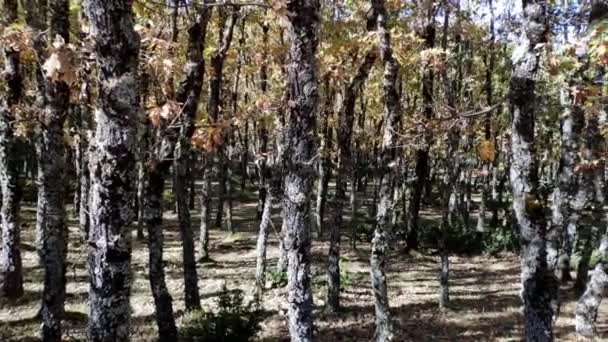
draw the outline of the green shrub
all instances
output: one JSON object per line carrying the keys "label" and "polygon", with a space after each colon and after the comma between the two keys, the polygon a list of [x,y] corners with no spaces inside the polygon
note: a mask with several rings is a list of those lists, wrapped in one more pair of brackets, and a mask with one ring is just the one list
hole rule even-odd
{"label": "green shrub", "polygon": [[262,317],[258,301],[253,301],[245,304],[242,290],[229,291],[224,286],[217,300],[218,309],[217,313],[209,311],[199,310],[188,313],[183,319],[179,334],[182,342],[243,342],[252,341],[255,336],[260,329],[260,324]]}
{"label": "green shrub", "polygon": [[288,281],[286,272],[276,271],[272,271],[271,273],[270,271],[270,276],[271,288],[279,288],[284,287],[286,286]]}
{"label": "green shrub", "polygon": [[343,259],[341,258],[339,262],[340,262],[340,286],[341,286],[340,290],[343,291],[347,287],[351,286],[353,283],[353,279],[352,274],[348,271],[346,269],[344,265]]}
{"label": "green shrub", "polygon": [[164,190],[162,196],[162,206],[163,210],[171,210],[176,207],[175,206],[175,197],[173,191],[169,190]]}
{"label": "green shrub", "polygon": [[364,223],[360,223],[355,227],[355,231],[356,237],[359,242],[368,242],[368,243],[372,241],[374,232],[374,226],[370,224]]}
{"label": "green shrub", "polygon": [[483,252],[493,255],[506,251],[515,251],[517,247],[517,238],[511,229],[507,228],[507,229],[501,227],[493,231],[484,233],[483,248]]}
{"label": "green shrub", "polygon": [[[515,235],[509,221],[506,225],[493,228],[489,227],[485,232],[480,232],[476,231],[475,227],[466,227],[462,222],[456,221],[454,225],[448,228],[446,247],[450,253],[474,255],[485,253],[493,255],[506,251],[517,251],[517,236]],[[437,249],[440,235],[440,231],[438,227],[434,226],[421,227],[420,234],[420,239],[423,245],[432,249]]]}

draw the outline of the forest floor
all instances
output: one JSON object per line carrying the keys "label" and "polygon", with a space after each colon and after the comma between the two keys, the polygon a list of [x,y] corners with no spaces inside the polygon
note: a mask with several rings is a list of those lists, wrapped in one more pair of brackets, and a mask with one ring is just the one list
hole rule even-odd
{"label": "forest floor", "polygon": [[[522,325],[521,304],[519,296],[519,261],[515,255],[503,254],[498,257],[482,256],[451,256],[450,290],[451,302],[449,310],[441,312],[438,307],[439,279],[439,257],[419,254],[406,255],[402,252],[393,251],[388,264],[389,299],[396,323],[396,341],[517,341],[521,339]],[[316,341],[370,341],[373,334],[373,303],[369,281],[369,243],[358,243],[358,250],[352,250],[346,237],[343,241],[341,267],[346,271],[350,280],[341,294],[342,313],[328,314],[323,311],[325,288],[325,270],[328,242],[315,239],[313,243],[313,278],[315,333]],[[256,207],[255,193],[248,193],[235,205],[234,216],[237,233],[231,234],[224,230],[216,229],[211,231],[210,255],[213,261],[198,264],[199,286],[204,308],[212,309],[224,284],[230,289],[239,288],[250,294],[254,280],[256,256],[255,249],[258,225],[254,219]],[[25,281],[25,296],[11,303],[0,303],[0,341],[38,341],[40,321],[36,316],[40,306],[43,271],[38,265],[35,247],[35,205],[25,202],[22,212],[22,252]],[[64,341],[84,340],[87,317],[88,277],[86,269],[86,250],[75,220],[69,220],[70,235],[67,278],[66,318],[64,324]],[[145,242],[134,238],[132,266],[133,274],[131,303],[132,313],[132,341],[154,341],[156,326],[153,318],[154,308],[147,275],[148,252]],[[165,215],[165,252],[167,283],[173,297],[178,323],[183,315],[184,301],[180,238],[175,215],[169,210]],[[257,341],[288,341],[285,288],[267,290],[262,304],[268,313]],[[556,329],[557,341],[575,341],[574,326],[575,301],[573,292],[565,287],[562,291],[564,301]],[[603,340],[608,341],[608,304],[602,304],[598,318],[598,331]],[[278,256],[276,233],[271,231],[268,250],[269,270],[273,270]],[[279,229],[280,211],[277,207],[274,214],[275,226]],[[194,228],[198,230],[198,209],[193,214]],[[435,213],[424,211],[422,217],[433,219]]]}

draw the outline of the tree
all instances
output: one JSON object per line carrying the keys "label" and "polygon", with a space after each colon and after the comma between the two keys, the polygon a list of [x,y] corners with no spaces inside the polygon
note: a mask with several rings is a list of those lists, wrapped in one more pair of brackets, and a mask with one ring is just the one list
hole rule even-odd
{"label": "tree", "polygon": [[543,0],[523,0],[524,18],[524,33],[521,38],[521,45],[514,51],[512,60],[513,66],[510,87],[510,103],[513,120],[512,125],[511,152],[513,158],[510,173],[513,198],[513,209],[520,234],[521,254],[521,268],[522,298],[524,306],[525,337],[526,341],[553,341],[553,317],[555,313],[554,303],[558,289],[557,279],[547,263],[546,255],[547,251],[546,228],[544,205],[538,189],[538,174],[534,140],[535,115],[537,110],[536,75],[540,67],[539,56],[546,42],[547,25],[546,4]]}
{"label": "tree", "polygon": [[95,154],[91,162],[91,194],[90,209],[91,223],[89,241],[89,258],[88,262],[90,279],[88,337],[89,341],[127,341],[129,337],[130,310],[129,306],[131,275],[131,234],[128,228],[134,217],[133,209],[135,190],[135,138],[137,118],[139,110],[139,90],[137,76],[139,38],[133,28],[133,15],[130,0],[87,0],[84,4],[91,23],[91,36],[95,44],[95,53],[99,71],[99,95],[97,99],[95,114],[97,124],[95,136]]}
{"label": "tree", "polygon": [[66,270],[65,261],[67,254],[67,228],[65,222],[65,173],[66,153],[64,144],[63,125],[68,114],[70,87],[68,76],[71,71],[64,65],[58,66],[56,60],[63,54],[64,56],[70,53],[66,45],[69,40],[69,4],[67,0],[53,0],[48,3],[50,16],[49,35],[52,45],[44,55],[38,55],[39,60],[46,59],[41,69],[44,75],[43,92],[43,109],[39,117],[40,133],[36,141],[38,172],[37,233],[37,247],[41,262],[44,268],[44,282],[42,306],[42,338],[46,341],[61,341],[61,323],[64,313],[65,289],[66,283],[65,274]]}
{"label": "tree", "polygon": [[185,70],[185,76],[180,85],[177,94],[177,103],[183,103],[180,119],[180,130],[174,153],[175,155],[174,171],[176,175],[175,182],[175,189],[180,230],[182,239],[184,270],[184,279],[186,286],[186,308],[191,309],[200,309],[200,301],[194,244],[194,238],[190,220],[187,189],[187,172],[191,169],[189,163],[191,155],[191,139],[194,133],[194,121],[197,111],[203,82],[205,63],[202,52],[204,48],[207,29],[211,14],[211,9],[200,7],[196,19],[188,31],[188,45],[187,56],[188,60]]}
{"label": "tree", "polygon": [[[408,231],[407,240],[407,250],[418,250],[418,221],[424,187],[427,186],[427,178],[430,172],[429,145],[428,147],[429,134],[425,133],[424,138],[427,145],[416,151],[416,164],[415,169],[416,179],[410,204],[407,226]],[[427,49],[433,49],[435,45],[435,24],[433,15],[434,11],[433,1],[426,2],[422,1],[419,9],[422,22],[420,26],[418,34],[424,41],[424,47]],[[426,63],[422,71],[422,103],[424,118],[423,120],[428,121],[432,119],[433,115],[433,94],[434,72],[430,63]]]}
{"label": "tree", "polygon": [[318,94],[317,75],[315,55],[318,43],[317,32],[319,17],[319,0],[290,0],[285,3],[286,9],[287,31],[290,43],[287,65],[287,91],[285,139],[285,157],[286,172],[285,177],[284,218],[287,228],[285,242],[288,258],[288,310],[290,335],[293,342],[304,342],[313,340],[312,299],[310,266],[311,262],[311,242],[309,221],[311,184],[313,175],[312,162],[314,124],[318,102]]}
{"label": "tree", "polygon": [[387,27],[387,11],[383,0],[373,0],[372,5],[372,17],[375,23],[380,58],[384,65],[383,83],[383,102],[384,108],[383,119],[384,123],[380,153],[379,170],[381,174],[381,182],[379,192],[379,196],[370,262],[371,279],[375,311],[375,326],[374,341],[378,342],[391,341],[394,337],[393,325],[390,312],[385,270],[389,248],[388,243],[388,234],[391,228],[390,221],[392,206],[391,180],[390,173],[395,171],[397,136],[400,120],[401,108],[397,91],[397,82],[399,66],[393,55],[390,34]]}
{"label": "tree", "polygon": [[355,103],[358,93],[366,79],[377,57],[375,50],[370,50],[364,57],[354,77],[345,85],[341,95],[339,95],[338,113],[339,117],[339,125],[337,130],[338,152],[336,176],[336,186],[333,210],[333,223],[330,230],[330,246],[328,258],[328,283],[327,302],[329,311],[337,312],[339,308],[340,276],[339,262],[340,256],[340,247],[341,231],[344,227],[342,218],[346,200],[346,188],[347,180],[351,174],[351,149],[354,118]]}
{"label": "tree", "polygon": [[[16,148],[17,140],[13,123],[15,119],[15,108],[20,102],[23,90],[20,66],[20,52],[15,46],[5,45],[2,50],[4,55],[5,65],[2,73],[4,80],[8,86],[6,95],[0,99],[0,161],[0,183],[1,193],[0,222],[2,235],[0,249],[0,298],[10,298],[15,299],[23,296],[23,280],[20,244],[19,210],[20,200],[18,184],[18,172],[17,165],[18,157]],[[18,16],[18,4],[16,0],[6,0],[3,5],[1,24],[7,26],[17,22]]]}

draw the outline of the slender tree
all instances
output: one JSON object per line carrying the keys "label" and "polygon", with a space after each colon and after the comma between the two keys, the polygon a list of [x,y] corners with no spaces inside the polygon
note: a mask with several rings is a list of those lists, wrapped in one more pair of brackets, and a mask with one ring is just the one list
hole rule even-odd
{"label": "slender tree", "polygon": [[337,130],[338,150],[336,177],[336,189],[334,198],[333,215],[333,223],[330,230],[330,246],[328,256],[328,267],[327,271],[328,279],[327,305],[329,310],[335,312],[339,311],[340,271],[339,266],[341,230],[343,228],[343,212],[346,205],[346,189],[347,181],[352,172],[351,169],[351,150],[354,116],[355,102],[362,85],[365,81],[376,59],[376,50],[371,50],[364,57],[354,77],[344,86],[344,90],[339,98],[338,110],[339,116],[339,125]]}
{"label": "slender tree", "polygon": [[317,68],[315,55],[318,43],[317,33],[319,18],[319,9],[320,5],[318,0],[288,0],[286,4],[287,11],[286,16],[288,37],[290,42],[287,65],[287,100],[285,136],[285,156],[286,172],[285,176],[284,219],[286,223],[285,243],[288,259],[288,310],[290,335],[293,342],[305,342],[313,340],[313,322],[312,315],[313,301],[311,287],[311,235],[309,222],[311,185],[313,175],[312,156],[314,141],[313,135],[318,102]]}
{"label": "slender tree", "polygon": [[186,309],[195,309],[200,308],[200,301],[194,244],[194,235],[192,230],[188,202],[188,192],[187,187],[188,173],[192,148],[190,142],[194,132],[194,121],[197,111],[203,82],[205,63],[202,52],[204,48],[207,29],[211,14],[211,9],[203,8],[198,13],[195,21],[188,31],[188,39],[187,62],[185,68],[185,76],[179,86],[177,94],[177,102],[184,104],[180,118],[180,130],[174,153],[175,160],[174,171],[176,176],[175,187],[179,224],[183,248],[184,277],[186,292]]}
{"label": "slender tree", "polygon": [[[427,179],[430,171],[429,142],[430,136],[426,132],[424,136],[425,142],[425,146],[416,151],[416,164],[415,169],[416,179],[413,188],[413,194],[410,202],[407,226],[408,233],[407,238],[407,250],[418,250],[418,221],[424,188],[426,183],[429,187],[431,183],[427,183]],[[424,40],[424,47],[431,50],[435,45],[435,28],[434,13],[435,9],[432,1],[422,1],[420,4],[420,11],[423,22],[418,33],[419,37]],[[424,118],[425,121],[431,120],[433,113],[433,96],[434,72],[429,60],[422,69],[422,103]]]}
{"label": "slender tree", "polygon": [[128,226],[134,219],[135,173],[135,137],[139,103],[139,86],[137,78],[139,39],[133,27],[132,0],[88,0],[83,3],[91,23],[91,36],[95,44],[96,61],[99,67],[99,88],[95,114],[96,120],[95,153],[91,163],[91,200],[90,204],[91,230],[89,238],[89,258],[88,263],[90,279],[88,337],[90,341],[129,341],[130,312],[129,303],[131,279],[131,234]]}
{"label": "slender tree", "polygon": [[383,96],[384,108],[382,142],[380,150],[379,170],[381,177],[374,235],[372,241],[372,248],[370,262],[371,281],[375,308],[375,326],[374,341],[378,342],[391,341],[394,337],[393,324],[391,318],[385,269],[389,250],[388,235],[391,229],[390,220],[392,207],[391,176],[391,165],[396,163],[396,155],[397,135],[400,121],[401,107],[397,90],[397,83],[399,67],[393,55],[390,34],[388,30],[388,16],[383,0],[372,0],[372,8],[381,59],[384,65],[383,82]]}
{"label": "slender tree", "polygon": [[[21,100],[23,89],[20,62],[20,52],[14,47],[7,45],[2,50],[4,57],[4,69],[2,74],[7,86],[7,92],[0,100],[0,187],[1,191],[0,224],[2,235],[0,242],[0,298],[8,298],[15,299],[23,296],[23,283],[22,264],[20,246],[19,205],[20,199],[18,185],[18,154],[14,127],[15,115],[14,110]],[[17,22],[18,16],[18,4],[16,0],[4,0],[2,9],[1,24],[7,26]]]}
{"label": "slender tree", "polygon": [[65,274],[65,261],[67,253],[67,227],[65,221],[65,192],[66,152],[64,144],[63,126],[68,113],[70,93],[70,85],[58,75],[53,59],[66,48],[65,44],[69,42],[69,2],[65,0],[53,0],[48,2],[49,18],[49,36],[54,45],[47,50],[48,58],[42,66],[44,74],[44,92],[43,96],[44,106],[39,118],[41,129],[36,141],[38,172],[37,232],[38,236],[37,248],[44,271],[42,310],[42,338],[46,341],[60,341],[62,333],[61,322],[64,312],[65,290],[66,283]]}

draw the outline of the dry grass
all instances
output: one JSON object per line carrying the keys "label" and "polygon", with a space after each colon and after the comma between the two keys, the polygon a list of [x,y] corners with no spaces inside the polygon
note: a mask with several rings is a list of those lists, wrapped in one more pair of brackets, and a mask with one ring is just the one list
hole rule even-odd
{"label": "dry grass", "polygon": [[[509,255],[493,258],[485,256],[469,257],[452,257],[451,289],[451,307],[446,313],[438,310],[438,258],[418,255],[411,256],[394,252],[389,265],[390,304],[396,321],[397,341],[520,341],[522,326],[518,292],[519,263],[515,256]],[[344,310],[338,314],[327,314],[323,312],[325,255],[329,245],[323,241],[315,241],[313,245],[313,263],[316,337],[317,341],[370,341],[373,333],[373,305],[369,285],[369,246],[361,243],[358,250],[352,251],[343,243],[344,267],[349,273],[353,282],[343,290],[341,301]],[[210,252],[213,261],[198,265],[200,290],[205,308],[212,308],[216,296],[223,284],[250,292],[255,272],[255,245],[257,225],[251,218],[255,217],[255,202],[252,198],[235,206],[235,222],[239,233],[232,235],[218,229],[212,230]],[[34,207],[25,207],[22,214],[24,218],[22,244],[25,279],[25,296],[11,303],[0,303],[0,341],[38,341],[40,321],[35,317],[40,304],[42,275],[34,247]],[[74,220],[70,222],[70,235],[66,307],[67,315],[64,325],[64,340],[83,340],[86,323],[87,279],[85,250]],[[147,249],[145,243],[134,240],[132,265],[133,277],[131,305],[132,309],[132,341],[153,341],[155,335],[154,308],[147,277]],[[165,249],[167,282],[173,298],[178,320],[183,315],[184,303],[180,240],[174,213],[166,212]],[[260,341],[288,341],[285,311],[285,289],[272,289],[264,297],[264,307],[269,313],[259,337]],[[574,304],[572,292],[564,288],[565,302],[556,329],[557,340],[574,342]],[[598,319],[600,336],[608,340],[607,305],[602,305]],[[275,234],[271,233],[269,260],[272,268],[277,258],[277,242]]]}

